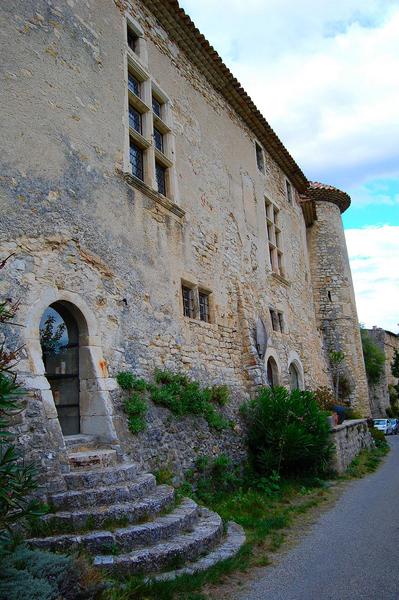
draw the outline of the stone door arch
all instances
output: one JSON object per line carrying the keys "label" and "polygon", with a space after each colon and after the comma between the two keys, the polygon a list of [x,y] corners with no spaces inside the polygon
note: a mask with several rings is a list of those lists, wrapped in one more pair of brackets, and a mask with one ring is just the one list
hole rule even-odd
{"label": "stone door arch", "polygon": [[[49,309],[56,311],[69,330],[71,345],[78,349],[74,356],[78,378],[78,422],[75,417],[74,433],[92,434],[102,441],[116,441],[116,435],[113,420],[113,409],[108,390],[113,387],[113,380],[109,378],[106,363],[102,354],[96,321],[93,314],[78,294],[70,292],[59,294],[54,289],[44,290],[41,297],[29,310],[25,332],[26,346],[33,369],[33,377],[29,387],[40,391],[47,415],[59,423],[58,400],[53,396],[57,388],[49,377],[49,366],[43,358],[43,350],[41,341],[40,330],[43,326],[43,317]],[[52,372],[52,375],[66,375],[69,367],[61,365],[61,361],[55,361],[58,365],[59,373]],[[71,429],[60,423],[59,426],[64,436],[72,433]],[[62,346],[66,338],[60,340]]]}

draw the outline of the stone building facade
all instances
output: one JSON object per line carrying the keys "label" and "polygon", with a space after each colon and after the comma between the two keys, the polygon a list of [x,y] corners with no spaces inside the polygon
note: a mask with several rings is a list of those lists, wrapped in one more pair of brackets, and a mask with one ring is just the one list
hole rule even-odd
{"label": "stone building facade", "polygon": [[392,375],[391,367],[396,350],[399,352],[399,335],[375,326],[367,330],[368,334],[371,338],[383,352],[385,356],[385,361],[384,372],[378,383],[374,384],[369,384],[370,404],[372,417],[381,418],[386,417],[386,410],[390,405],[390,401],[389,386],[396,386],[399,380]]}
{"label": "stone building facade", "polygon": [[[30,393],[27,410],[17,426],[20,441],[50,476],[54,488],[58,487],[67,462],[55,381],[66,367],[59,366],[51,384],[38,331],[49,306],[74,327],[78,388],[78,430],[106,441],[119,440],[126,451],[148,468],[169,463],[181,471],[188,467],[198,453],[217,454],[225,450],[238,457],[243,451],[243,433],[237,417],[239,405],[261,385],[271,383],[310,389],[331,384],[330,350],[342,350],[351,376],[353,405],[365,415],[369,413],[367,387],[359,335],[357,315],[341,217],[351,201],[345,193],[328,186],[310,183],[230,71],[174,0],[89,0],[83,3],[70,0],[18,0],[2,4],[2,56],[6,57],[0,90],[4,125],[1,164],[1,259],[10,257],[1,273],[0,296],[19,300],[18,324],[7,331],[10,345],[25,344],[18,371]],[[238,422],[236,428],[215,436],[200,417],[174,421],[167,410],[151,405],[147,430],[133,438],[128,432],[114,375],[125,368],[150,379],[156,367],[184,372],[203,383],[227,383],[233,398],[224,411]],[[258,351],[259,330],[267,341],[266,355]]]}

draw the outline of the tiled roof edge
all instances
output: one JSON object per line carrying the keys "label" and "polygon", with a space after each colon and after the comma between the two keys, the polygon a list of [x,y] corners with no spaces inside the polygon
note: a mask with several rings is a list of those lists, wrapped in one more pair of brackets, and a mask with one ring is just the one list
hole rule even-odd
{"label": "tiled roof edge", "polygon": [[221,58],[190,18],[180,6],[176,0],[142,0],[144,5],[150,10],[170,36],[184,52],[217,91],[222,94],[232,107],[254,133],[299,192],[305,192],[308,186],[308,181],[300,168],[254,103],[238,81],[223,62]]}

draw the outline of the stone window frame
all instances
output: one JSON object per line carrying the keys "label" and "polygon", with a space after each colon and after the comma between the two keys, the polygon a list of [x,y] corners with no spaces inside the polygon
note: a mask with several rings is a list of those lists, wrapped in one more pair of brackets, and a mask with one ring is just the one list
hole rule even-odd
{"label": "stone window frame", "polygon": [[304,369],[300,358],[297,352],[291,350],[288,357],[288,368],[287,372],[290,381],[290,369],[292,364],[295,368],[298,376],[299,388],[301,390],[305,390],[305,380]]}
{"label": "stone window frame", "polygon": [[285,271],[283,245],[283,236],[280,221],[280,209],[265,194],[264,199],[266,228],[268,247],[268,254],[270,266],[273,273],[281,277],[285,278]]}
{"label": "stone window frame", "polygon": [[[136,59],[138,58],[145,67],[148,63],[148,54],[146,41],[144,35],[144,31],[140,25],[137,20],[133,19],[127,12],[125,15],[125,43],[127,50],[128,54],[135,57]],[[136,43],[134,51],[130,46],[128,42],[128,35],[129,29],[136,37]]]}
{"label": "stone window frame", "polygon": [[254,140],[255,153],[256,163],[258,171],[264,175],[265,175],[266,171],[265,164],[265,153],[262,145],[256,140]]}
{"label": "stone window frame", "polygon": [[[181,313],[184,319],[188,319],[207,324],[215,324],[215,314],[213,294],[212,290],[205,286],[200,284],[197,284],[182,278],[180,288],[180,295]],[[183,295],[183,288],[187,288],[191,290],[193,294],[193,317],[185,314]],[[208,320],[201,318],[200,303],[200,295],[206,296],[208,300]]]}
{"label": "stone window frame", "polygon": [[[144,32],[135,21],[126,14],[125,55],[125,90],[126,96],[124,122],[125,128],[125,142],[124,147],[123,170],[130,183],[135,184],[141,189],[147,189],[151,195],[156,194],[177,204],[178,198],[177,178],[175,168],[175,139],[172,129],[172,101],[160,87],[149,72],[145,64],[146,58]],[[143,160],[143,179],[138,178],[132,173],[130,161],[130,145],[131,141],[142,150]],[[140,34],[140,53],[132,52],[127,43],[127,27]],[[141,133],[131,126],[129,115],[130,106],[141,114]],[[158,188],[156,169],[156,162],[165,169],[165,189],[161,191]],[[140,96],[136,95],[128,86],[129,72],[140,82]],[[152,102],[153,95],[160,102],[162,109],[161,117],[153,113]],[[156,142],[154,138],[154,128],[162,134],[162,150],[156,147]]]}
{"label": "stone window frame", "polygon": [[283,311],[270,307],[269,310],[269,314],[272,326],[272,328],[273,332],[280,333],[284,333],[286,332],[284,315]]}
{"label": "stone window frame", "polygon": [[285,192],[286,198],[289,204],[293,206],[294,202],[295,195],[295,191],[294,187],[291,182],[288,178],[285,178]]}

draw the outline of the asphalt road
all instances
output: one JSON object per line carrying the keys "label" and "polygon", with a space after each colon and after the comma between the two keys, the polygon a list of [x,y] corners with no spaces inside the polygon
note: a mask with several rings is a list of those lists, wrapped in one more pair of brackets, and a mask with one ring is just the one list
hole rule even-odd
{"label": "asphalt road", "polygon": [[277,564],[260,571],[260,575],[241,589],[238,598],[248,600],[354,600],[358,599],[377,600],[399,600],[399,436],[389,436],[392,449],[383,465],[373,474],[351,483],[333,508],[324,513],[300,543],[279,560]]}

